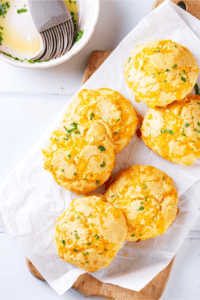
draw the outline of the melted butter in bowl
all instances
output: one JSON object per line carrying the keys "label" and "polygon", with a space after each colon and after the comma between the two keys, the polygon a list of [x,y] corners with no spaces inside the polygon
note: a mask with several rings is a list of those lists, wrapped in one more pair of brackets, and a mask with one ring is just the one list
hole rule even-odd
{"label": "melted butter in bowl", "polygon": [[[34,23],[29,9],[27,0],[9,0],[10,9],[9,7],[4,19],[0,15],[0,26],[3,28],[2,33],[2,45],[0,45],[0,50],[11,55],[20,59],[30,59],[36,55],[40,50],[42,41],[39,33],[38,33]],[[65,3],[70,11],[71,12],[75,13],[75,17],[78,23],[77,14],[78,10],[78,6],[77,1],[70,0],[64,0]],[[7,1],[0,0],[0,3],[4,3]],[[24,9],[25,11],[20,13],[19,10],[21,10]]]}

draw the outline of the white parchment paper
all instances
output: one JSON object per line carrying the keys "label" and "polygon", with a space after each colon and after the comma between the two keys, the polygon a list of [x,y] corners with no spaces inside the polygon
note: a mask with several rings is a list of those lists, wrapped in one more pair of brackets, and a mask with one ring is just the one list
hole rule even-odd
{"label": "white parchment paper", "polygon": [[[77,195],[66,190],[58,185],[53,179],[50,173],[44,170],[41,150],[45,145],[52,131],[62,120],[63,110],[28,155],[10,175],[0,188],[0,219],[7,231],[18,241],[26,255],[56,292],[61,295],[72,286],[75,281],[84,271],[60,259],[57,253],[54,241],[54,229],[58,215],[63,212]],[[154,166],[162,170],[172,177],[179,194],[179,207],[180,211],[172,225],[165,234],[158,237],[137,243],[131,242],[125,242],[124,246],[118,253],[109,267],[91,274],[103,282],[115,284],[126,288],[138,291],[148,283],[162,270],[166,267],[175,255],[187,234],[199,215],[200,199],[199,195],[200,187],[200,158],[192,166],[186,167],[172,163],[161,158],[145,146],[141,140],[135,134],[128,146],[116,158],[116,165],[113,171],[115,173],[134,164],[144,164]],[[84,86],[84,88],[98,88],[107,87],[118,91],[131,101],[138,113],[144,116],[148,108],[145,103],[136,103],[132,94],[127,87],[124,78],[124,65],[133,48],[147,41],[157,39],[171,39],[189,48],[200,66],[200,41],[196,34],[200,31],[200,22],[169,2],[163,4],[147,16],[120,44],[108,59]],[[101,192],[103,188],[98,188],[97,192]]]}

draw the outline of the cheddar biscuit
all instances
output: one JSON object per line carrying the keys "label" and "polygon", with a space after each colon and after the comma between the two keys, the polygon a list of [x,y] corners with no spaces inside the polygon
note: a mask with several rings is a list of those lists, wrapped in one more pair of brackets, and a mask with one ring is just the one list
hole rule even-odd
{"label": "cheddar biscuit", "polygon": [[156,106],[164,106],[176,100],[180,100],[187,96],[191,91],[197,79],[199,70],[197,62],[191,52],[183,46],[170,40],[153,40],[145,43],[135,48],[132,52],[125,66],[125,78],[128,86],[136,98],[137,103],[141,101],[148,104],[152,109]]}
{"label": "cheddar biscuit", "polygon": [[102,121],[90,121],[83,123],[69,121],[64,123],[63,123],[53,132],[47,145],[43,150],[44,162],[44,168],[53,174],[53,176],[57,183],[65,188],[78,194],[84,194],[92,191],[108,179],[114,166],[115,162],[114,146],[111,131],[108,125]]}
{"label": "cheddar biscuit", "polygon": [[163,158],[182,165],[191,165],[196,159],[200,157],[200,96],[188,96],[184,99],[180,101],[177,101],[163,108],[149,109],[145,116],[141,129],[142,139],[147,146]]}
{"label": "cheddar biscuit", "polygon": [[105,202],[106,199],[102,196],[93,195],[93,196],[84,197],[73,200],[71,204],[68,208],[58,219],[55,231],[55,240],[59,256],[66,261],[75,265],[87,271],[93,272],[105,267],[109,266],[118,251],[123,245],[127,232],[126,220],[122,212],[114,207],[110,204]]}
{"label": "cheddar biscuit", "polygon": [[67,108],[64,117],[64,121],[72,119],[82,122],[88,120],[97,120],[101,119],[109,124],[111,128],[112,133],[115,147],[115,153],[119,153],[127,146],[136,130],[138,122],[137,114],[134,108],[132,107],[131,102],[126,99],[118,92],[105,88],[95,90],[88,90],[84,89],[76,95],[72,101]]}
{"label": "cheddar biscuit", "polygon": [[172,223],[175,217],[177,212],[178,196],[172,180],[168,175],[156,168],[151,166],[135,165],[126,170],[121,171],[118,175],[117,179],[110,187],[105,194],[106,199],[117,208],[122,210],[126,217],[128,228],[128,232],[126,238],[129,241],[135,241],[139,239],[144,240],[151,238],[164,233]]}

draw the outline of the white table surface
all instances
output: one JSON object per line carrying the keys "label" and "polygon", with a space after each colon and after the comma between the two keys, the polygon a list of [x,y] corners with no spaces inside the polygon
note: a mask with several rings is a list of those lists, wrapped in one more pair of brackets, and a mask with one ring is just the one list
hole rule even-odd
{"label": "white table surface", "polygon": [[[138,23],[143,18],[151,11],[154,0],[101,0],[101,7],[99,20],[92,38],[82,51],[75,56],[68,62],[60,66],[51,69],[43,70],[28,70],[18,69],[5,63],[0,61],[0,172],[0,184],[31,148],[59,112],[80,86],[84,70],[86,66],[89,55],[93,50],[113,50],[119,43]],[[5,231],[0,225],[0,299],[6,300],[39,299],[43,300],[58,299],[87,299],[71,289],[62,296],[58,296],[48,285],[34,278],[29,272],[27,268],[24,255],[19,246]],[[180,249],[176,257],[172,271],[162,299],[200,299],[200,218],[193,227]]]}

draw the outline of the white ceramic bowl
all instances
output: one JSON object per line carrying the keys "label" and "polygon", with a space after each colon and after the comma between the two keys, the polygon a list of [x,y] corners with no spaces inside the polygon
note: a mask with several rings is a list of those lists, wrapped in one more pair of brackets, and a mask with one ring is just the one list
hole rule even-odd
{"label": "white ceramic bowl", "polygon": [[[57,59],[52,60],[47,62],[37,63],[29,63],[25,61],[23,62],[19,61],[7,56],[0,52],[0,59],[11,64],[15,66],[34,69],[39,68],[49,68],[60,64],[68,60],[75,54],[79,52],[87,43],[91,37],[98,19],[100,7],[100,0],[78,0],[80,17],[79,20],[79,31],[84,29],[84,33],[81,39],[75,44],[73,46],[70,51],[63,56]],[[0,50],[4,51],[10,54],[15,57],[21,58],[22,57],[20,53],[13,52],[11,49],[3,47]],[[22,17],[28,17],[28,13],[24,13]]]}

